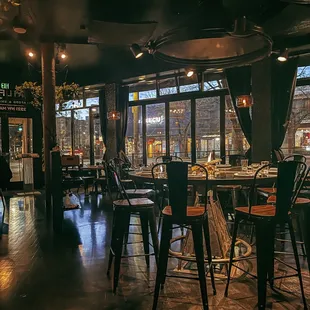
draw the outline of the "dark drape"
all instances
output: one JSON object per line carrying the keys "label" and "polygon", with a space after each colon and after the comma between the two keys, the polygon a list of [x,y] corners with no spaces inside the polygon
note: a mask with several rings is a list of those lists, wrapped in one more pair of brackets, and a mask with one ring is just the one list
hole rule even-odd
{"label": "dark drape", "polygon": [[120,113],[120,120],[117,121],[117,149],[118,155],[122,150],[125,154],[125,140],[127,128],[128,115],[129,95],[129,88],[128,86],[124,86],[119,88],[117,104],[117,109]]}
{"label": "dark drape", "polygon": [[292,109],[293,99],[296,85],[298,61],[298,58],[289,59],[285,62],[278,62],[275,55],[272,58],[272,94],[271,107],[272,145],[273,161],[279,160],[278,155],[282,153],[281,148],[287,130]]}
{"label": "dark drape", "polygon": [[242,95],[251,94],[251,66],[245,66],[243,67],[239,67],[227,69],[225,71],[228,86],[232,102],[240,125],[246,139],[250,146],[250,149],[246,153],[247,157],[250,157],[251,152],[252,134],[252,121],[249,108],[237,108],[236,101],[236,96]]}
{"label": "dark drape", "polygon": [[102,88],[99,92],[99,114],[100,120],[101,132],[103,139],[104,144],[106,147],[107,137],[107,105],[105,101],[105,90],[103,89]]}

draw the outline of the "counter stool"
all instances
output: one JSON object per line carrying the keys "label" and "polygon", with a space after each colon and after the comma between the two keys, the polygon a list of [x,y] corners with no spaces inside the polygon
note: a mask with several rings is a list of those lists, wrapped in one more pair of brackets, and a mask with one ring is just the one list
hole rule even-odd
{"label": "counter stool", "polygon": [[[114,258],[113,287],[113,292],[115,293],[118,285],[120,269],[121,259],[125,257],[132,257],[145,256],[147,267],[149,267],[149,255],[155,255],[156,264],[157,262],[159,245],[158,244],[158,238],[156,228],[156,220],[154,210],[154,202],[147,198],[129,198],[122,183],[116,171],[111,166],[109,171],[112,171],[115,181],[122,199],[113,201],[113,223],[111,243],[107,273],[109,276],[113,260]],[[131,214],[139,214],[141,222],[142,233],[144,249],[144,254],[128,255],[122,255],[124,239],[130,223],[130,218]],[[150,254],[149,249],[149,234],[148,229],[150,228],[154,252]]]}
{"label": "counter stool", "polygon": [[[164,166],[168,180],[168,187],[169,205],[164,208],[162,212],[163,216],[163,222],[158,265],[155,288],[153,306],[153,310],[157,308],[158,299],[161,285],[164,285],[166,277],[168,257],[169,255],[170,241],[172,237],[172,229],[173,224],[178,225],[189,225],[192,229],[196,259],[200,284],[200,288],[203,306],[203,309],[208,309],[208,301],[206,280],[205,263],[203,240],[203,236],[205,239],[205,243],[208,256],[209,269],[213,288],[213,293],[216,294],[214,275],[213,270],[209,231],[207,208],[207,198],[203,205],[195,206],[187,206],[188,170],[191,164],[186,162],[157,163],[152,169],[152,173],[155,184],[159,177],[156,176],[157,166]],[[198,164],[194,164],[191,166],[198,166],[201,171],[205,173],[206,178],[205,183],[205,196],[208,191],[208,174],[206,169],[202,166]]]}
{"label": "counter stool", "polygon": [[[302,180],[305,178],[306,166],[303,162],[289,161],[283,161],[278,163],[277,190],[277,197],[275,205],[268,204],[266,205],[252,205],[256,184],[256,180],[261,170],[271,166],[272,165],[266,165],[257,170],[254,177],[254,181],[250,192],[249,207],[236,207],[236,211],[234,228],[232,238],[227,284],[225,292],[225,296],[227,296],[230,282],[230,276],[233,263],[234,251],[238,228],[239,224],[242,220],[251,222],[255,225],[256,239],[257,276],[251,275],[258,279],[258,309],[265,309],[266,299],[266,281],[268,280],[272,289],[274,289],[274,280],[294,276],[298,276],[299,280],[301,293],[303,302],[306,310],[307,306],[303,286],[294,230],[293,229],[291,211],[293,208],[302,184]],[[274,276],[274,243],[276,226],[288,224],[296,264],[296,268],[285,264],[297,272],[296,274],[277,277]],[[241,269],[236,264],[235,267]]]}

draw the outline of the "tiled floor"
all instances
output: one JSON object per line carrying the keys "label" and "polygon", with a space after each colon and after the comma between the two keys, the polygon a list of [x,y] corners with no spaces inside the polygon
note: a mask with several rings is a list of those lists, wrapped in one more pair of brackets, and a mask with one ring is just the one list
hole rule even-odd
{"label": "tiled floor", "polygon": [[[10,199],[9,234],[0,240],[0,309],[7,310],[54,310],[131,309],[136,310],[143,309],[151,309],[155,274],[154,260],[152,259],[151,270],[147,270],[143,258],[134,258],[123,261],[118,292],[114,297],[111,291],[111,281],[107,278],[106,273],[112,218],[111,207],[109,203],[100,199],[82,200],[82,209],[65,212],[64,233],[60,236],[54,235],[52,231],[50,221],[46,219],[42,197],[33,198],[29,197]],[[217,280],[217,288],[218,292],[216,296],[209,295],[210,309],[255,309],[257,299],[255,281],[245,278],[231,283],[229,299],[223,296],[225,281]],[[169,278],[159,300],[158,309],[201,309],[201,303],[198,282]],[[268,307],[274,309],[303,309],[300,299],[300,293],[297,278],[290,278],[277,284],[289,292],[282,295],[276,295],[268,288]],[[305,260],[301,258],[306,295],[310,303],[310,281]],[[176,260],[171,260],[170,265],[171,271],[176,265]],[[209,293],[211,286],[208,280]],[[285,268],[280,272],[286,272]]]}

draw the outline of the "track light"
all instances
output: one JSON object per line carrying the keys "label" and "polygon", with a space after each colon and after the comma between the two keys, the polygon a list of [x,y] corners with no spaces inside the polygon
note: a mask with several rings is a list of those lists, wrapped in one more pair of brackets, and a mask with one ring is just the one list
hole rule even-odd
{"label": "track light", "polygon": [[133,55],[136,59],[140,58],[143,54],[143,53],[139,45],[137,44],[132,44],[130,48],[131,51]]}
{"label": "track light", "polygon": [[68,58],[68,56],[66,50],[66,46],[65,44],[61,44],[60,46],[59,44],[58,51],[58,55],[62,61],[63,60],[64,60]]}
{"label": "track light", "polygon": [[33,58],[35,57],[35,53],[31,50],[30,49],[27,53],[28,57]]}
{"label": "track light", "polygon": [[192,69],[186,69],[185,72],[187,77],[192,77],[194,73],[194,70]]}
{"label": "track light", "polygon": [[279,62],[283,62],[287,61],[288,57],[288,49],[286,49],[281,53],[280,54],[277,59]]}

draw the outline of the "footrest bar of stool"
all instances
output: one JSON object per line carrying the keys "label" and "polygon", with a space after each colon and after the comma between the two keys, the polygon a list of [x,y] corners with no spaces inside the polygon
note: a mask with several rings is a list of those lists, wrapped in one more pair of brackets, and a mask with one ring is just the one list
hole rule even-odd
{"label": "footrest bar of stool", "polygon": [[276,260],[282,264],[283,264],[288,267],[296,271],[297,272],[298,271],[297,268],[294,267],[285,262],[280,259],[276,257],[275,256],[275,260]]}
{"label": "footrest bar of stool", "polygon": [[298,273],[296,274],[295,274],[283,276],[274,277],[273,280],[286,279],[284,278],[298,277]]}
{"label": "footrest bar of stool", "polygon": [[142,257],[148,256],[152,256],[156,254],[154,253],[151,253],[147,254],[141,254],[127,255],[122,255],[121,258],[127,258],[136,257],[140,257],[144,256]]}

